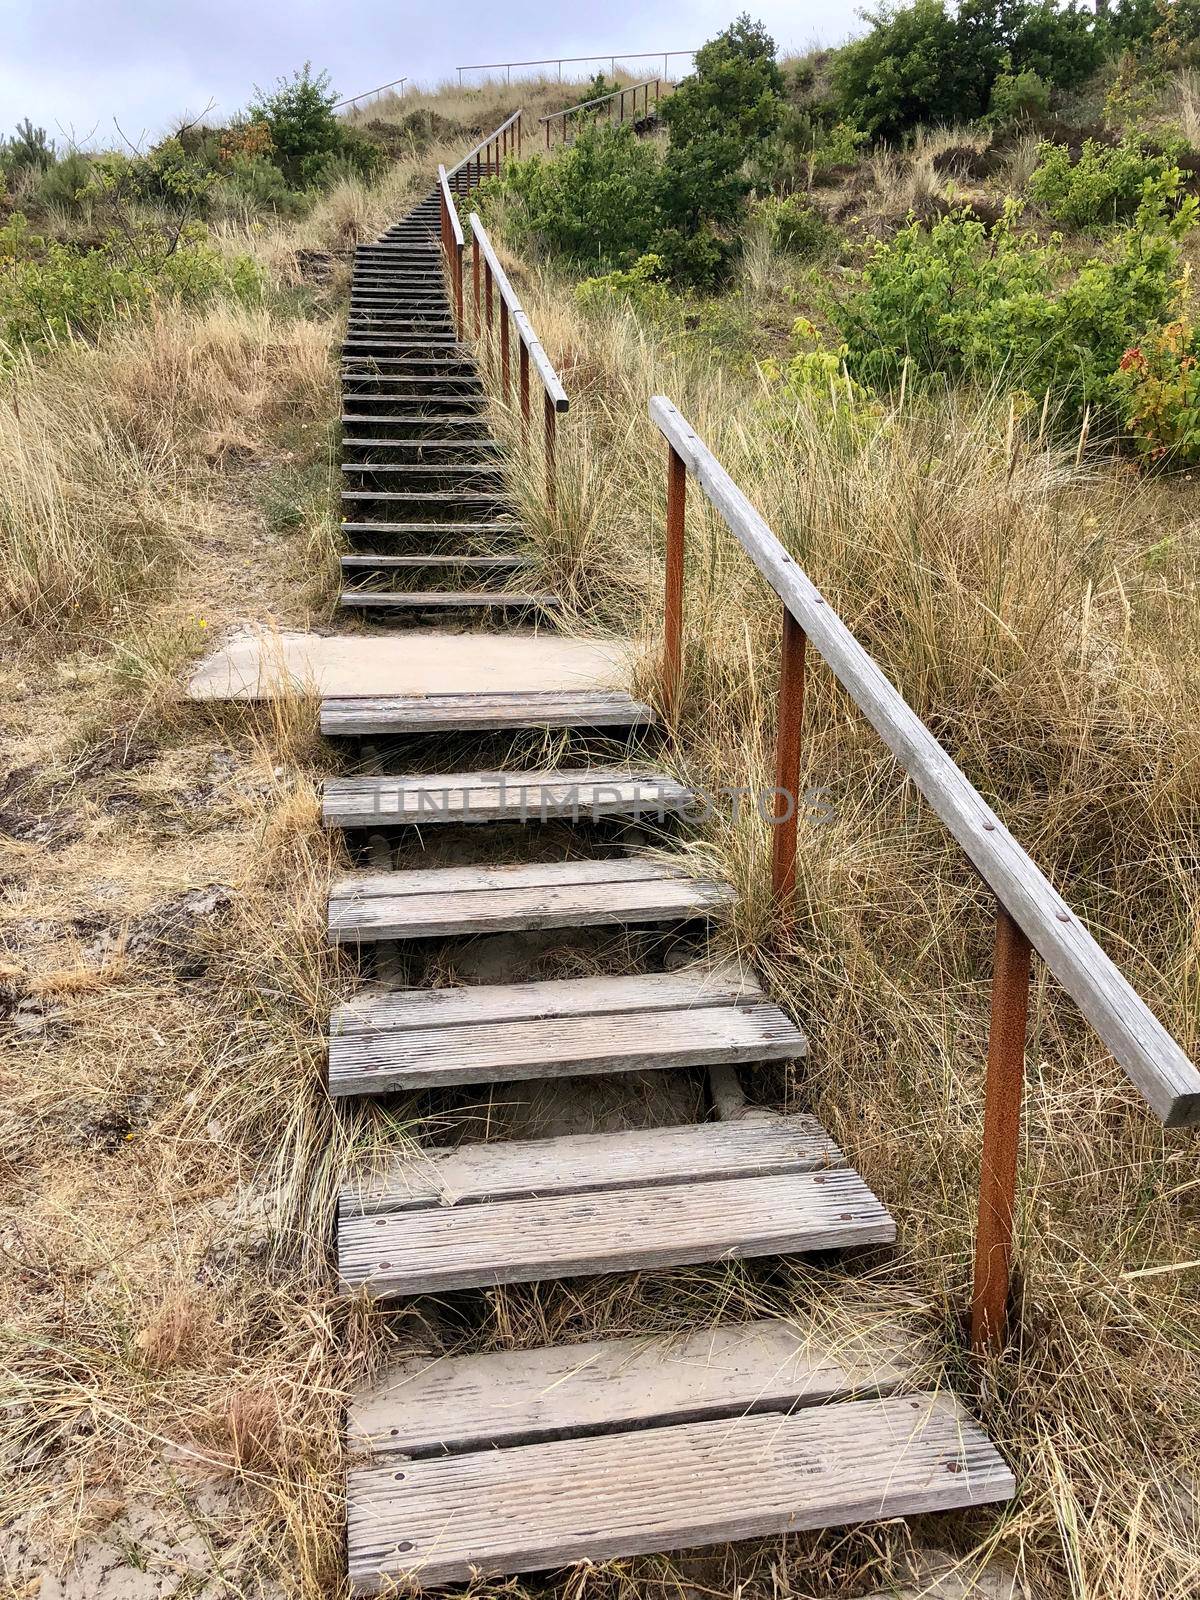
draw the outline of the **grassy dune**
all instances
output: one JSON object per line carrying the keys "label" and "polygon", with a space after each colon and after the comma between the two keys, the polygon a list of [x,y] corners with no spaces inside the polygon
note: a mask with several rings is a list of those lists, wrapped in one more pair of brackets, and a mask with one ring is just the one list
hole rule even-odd
{"label": "grassy dune", "polygon": [[[332,582],[331,439],[340,262],[314,287],[311,261],[369,236],[425,190],[433,166],[466,150],[465,124],[493,125],[513,106],[498,85],[480,95],[415,98],[451,123],[444,144],[396,161],[378,187],[344,182],[297,224],[224,225],[229,250],[253,253],[268,277],[264,305],[162,315],[12,366],[0,403],[0,682],[8,711],[0,751],[4,899],[0,903],[0,1012],[13,1040],[1,1069],[0,1384],[0,1581],[26,1596],[43,1574],[76,1569],[96,1590],[106,1563],[129,1576],[181,1575],[190,1594],[332,1596],[342,1585],[341,1403],[384,1352],[430,1334],[337,1295],[328,1253],[334,1192],[346,1163],[419,1130],[376,1107],[334,1114],[322,1091],[324,1020],[349,979],[320,936],[332,848],[318,824],[317,787],[326,758],[303,698],[260,714],[181,707],[180,670],[226,622],[278,628],[328,621]],[[699,1594],[849,1598],[900,1583],[923,1546],[948,1552],[965,1584],[1000,1559],[1038,1596],[1178,1598],[1200,1582],[1195,1145],[1163,1132],[1044,976],[1035,985],[1023,1148],[1017,1334],[1004,1358],[978,1372],[961,1355],[982,1108],[990,923],[987,894],[816,660],[811,661],[803,778],[826,792],[830,821],[802,830],[797,923],[780,944],[767,909],[767,829],[750,808],[721,811],[695,846],[735,878],[743,899],[731,937],[811,1034],[814,1054],[796,1080],[762,1074],[763,1095],[817,1112],[900,1221],[900,1245],[851,1276],[796,1260],[497,1290],[486,1297],[474,1349],[793,1313],[848,1330],[869,1306],[901,1317],[926,1344],[929,1376],[971,1395],[1022,1484],[1012,1510],[608,1564],[548,1584],[477,1585],[476,1593],[650,1600]],[[953,393],[855,413],[783,397],[738,350],[664,331],[624,308],[585,314],[564,279],[510,256],[511,276],[569,390],[557,516],[547,510],[537,453],[513,475],[546,580],[568,599],[572,626],[627,631],[643,642],[642,687],[655,691],[666,449],[645,416],[651,393],[673,398],[862,640],[1186,1045],[1200,1032],[1196,819],[1200,792],[1200,546],[1190,485],[1154,480],[1013,413],[1000,395]],[[685,700],[668,761],[708,784],[769,783],[779,609],[694,489],[690,495]],[[758,241],[722,314],[779,310],[790,268]],[[521,101],[561,105],[556,84]],[[894,173],[900,206],[914,170]]]}

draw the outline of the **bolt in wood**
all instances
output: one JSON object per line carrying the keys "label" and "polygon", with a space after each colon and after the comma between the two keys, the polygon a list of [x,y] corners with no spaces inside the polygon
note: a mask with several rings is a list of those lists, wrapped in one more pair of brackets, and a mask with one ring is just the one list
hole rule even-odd
{"label": "bolt in wood", "polygon": [[775,786],[773,813],[771,864],[773,895],[782,904],[792,894],[796,880],[797,838],[799,802],[799,777],[805,689],[806,633],[784,604],[780,679],[779,683]]}
{"label": "bolt in wood", "polygon": [[1004,907],[998,901],[985,1096],[985,1110],[970,1338],[974,1351],[999,1350],[1004,1343],[1010,1279],[1031,960],[1030,941]]}

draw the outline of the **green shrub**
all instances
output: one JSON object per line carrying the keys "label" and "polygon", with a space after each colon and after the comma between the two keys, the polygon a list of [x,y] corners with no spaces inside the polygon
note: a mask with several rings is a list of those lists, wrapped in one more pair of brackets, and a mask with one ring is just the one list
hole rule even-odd
{"label": "green shrub", "polygon": [[672,302],[666,279],[666,268],[662,258],[654,253],[641,256],[628,270],[618,269],[606,274],[587,278],[575,288],[575,298],[584,309],[595,310],[618,303],[625,304],[646,315],[659,318],[668,310]]}
{"label": "green shrub", "polygon": [[93,173],[93,160],[80,151],[70,151],[52,166],[45,168],[29,200],[41,211],[53,209],[69,215],[85,214],[90,208]]}
{"label": "green shrub", "polygon": [[226,212],[272,212],[284,217],[301,215],[311,202],[303,193],[290,189],[281,171],[263,156],[253,158],[239,155],[226,162],[218,189],[220,208]]}
{"label": "green shrub", "polygon": [[44,128],[34,127],[27,117],[17,128],[12,138],[4,143],[0,143],[0,169],[11,172],[33,168],[44,169],[53,165],[56,159],[54,142],[48,140]]}
{"label": "green shrub", "polygon": [[484,204],[493,193],[514,200],[508,226],[541,246],[587,267],[624,268],[651,250],[658,227],[657,198],[662,162],[655,145],[638,139],[630,125],[597,124],[584,129],[570,147],[552,162],[538,156],[509,164],[503,177],[483,185]]}
{"label": "green shrub", "polygon": [[779,249],[803,259],[816,256],[826,249],[837,236],[836,232],[802,196],[795,194],[781,198],[768,197],[758,204],[757,214],[772,240]]}
{"label": "green shrub", "polygon": [[1050,105],[1050,89],[1038,73],[1030,68],[1016,74],[1006,67],[996,78],[992,87],[987,121],[998,127],[1007,127],[1043,117],[1048,114]]}
{"label": "green shrub", "polygon": [[747,13],[741,13],[730,27],[708,42],[696,53],[694,73],[684,79],[663,104],[663,117],[669,128],[673,145],[682,146],[717,135],[736,144],[740,164],[755,142],[773,133],[782,108],[783,79],[775,60],[775,43],[761,23],[752,23]]}
{"label": "green shrub", "polygon": [[1124,352],[1115,381],[1124,424],[1142,454],[1152,461],[1184,465],[1200,461],[1200,366],[1196,333],[1189,319],[1181,317]]}
{"label": "green shrub", "polygon": [[0,328],[5,343],[35,345],[72,335],[95,337],[112,318],[147,311],[163,299],[194,303],[222,294],[250,300],[262,291],[257,269],[247,258],[229,264],[193,229],[174,249],[165,249],[158,231],[146,230],[136,241],[114,237],[102,248],[78,251],[51,240],[38,258],[0,257]]}
{"label": "green shrub", "polygon": [[853,294],[830,308],[845,339],[850,372],[866,383],[894,385],[907,365],[913,374],[1001,383],[1039,395],[1052,391],[1077,417],[1087,405],[1113,416],[1120,403],[1114,379],[1123,353],[1172,318],[1179,272],[1179,242],[1196,220],[1197,201],[1189,197],[1170,215],[1177,196],[1169,185],[1146,193],[1133,225],[1124,230],[1111,260],[1091,259],[1074,274],[1060,243],[1041,244],[1034,235],[1017,232],[1014,207],[991,232],[966,208],[955,211],[927,230],[914,221],[877,247]]}
{"label": "green shrub", "polygon": [[1181,176],[1164,157],[1145,155],[1135,140],[1109,147],[1088,139],[1075,162],[1066,146],[1043,142],[1039,147],[1037,165],[1028,185],[1029,196],[1059,223],[1079,229],[1100,228],[1135,214],[1146,186],[1170,181],[1176,190]]}
{"label": "green shrub", "polygon": [[918,0],[899,9],[886,4],[865,14],[873,27],[838,53],[833,66],[833,82],[843,116],[875,137],[896,139],[919,124],[972,120],[984,115],[995,82],[1003,70],[1018,77],[1032,71],[1048,85],[1072,90],[1081,86],[1098,67],[1104,55],[1106,35],[1103,25],[1076,0],[1061,8],[1049,0],[1032,6],[1024,0],[963,0],[953,12],[945,0]]}
{"label": "green shrub", "polygon": [[319,186],[328,178],[330,158],[345,154],[352,141],[356,148],[367,142],[348,132],[333,111],[337,94],[331,89],[328,71],[313,76],[309,61],[301,70],[278,80],[271,94],[257,88],[249,110],[251,121],[263,123],[270,134],[270,157],[292,189]]}

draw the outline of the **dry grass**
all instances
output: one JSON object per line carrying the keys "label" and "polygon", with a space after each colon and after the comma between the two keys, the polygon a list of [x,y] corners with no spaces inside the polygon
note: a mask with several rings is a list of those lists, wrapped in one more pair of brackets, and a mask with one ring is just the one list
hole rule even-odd
{"label": "dry grass", "polygon": [[[822,397],[796,404],[698,348],[668,347],[628,311],[584,316],[561,283],[513,263],[514,281],[573,398],[561,436],[560,518],[547,517],[537,456],[515,478],[544,561],[543,579],[612,626],[647,640],[643,683],[653,691],[660,612],[665,446],[644,415],[650,393],[670,395],[878,660],[1192,1053],[1200,1042],[1200,898],[1195,828],[1200,809],[1200,537],[1188,484],[1153,483],[1014,417],[1002,396],[909,396],[903,410],[835,417]],[[1180,1597],[1200,1581],[1194,1490],[1200,1475],[1194,1321],[1200,1296],[1193,1138],[1163,1130],[1044,974],[1035,987],[1022,1160],[1019,1304],[1013,1345],[977,1383],[957,1355],[970,1271],[972,1213],[979,1160],[991,910],[981,884],[816,660],[809,675],[803,781],[823,789],[831,819],[802,829],[796,928],[780,943],[768,903],[768,829],[749,806],[719,816],[697,848],[732,876],[743,893],[734,939],[813,1036],[814,1054],[801,1079],[779,1087],[820,1114],[900,1220],[901,1257],[877,1273],[877,1292],[920,1299],[924,1325],[1020,1474],[1022,1498],[1008,1519],[939,1523],[938,1537],[981,1560],[995,1545],[1039,1595]],[[779,608],[693,487],[688,518],[687,657],[677,762],[706,784],[770,784]],[[825,1570],[802,1593],[849,1595],[873,1574],[867,1541],[815,1538],[781,1557],[786,1571]],[[753,1554],[741,1552],[724,1569],[727,1584],[763,1585]]]}
{"label": "dry grass", "polygon": [[[779,1313],[847,1337],[878,1316],[901,1317],[925,1343],[927,1378],[969,1392],[1022,1478],[1015,1510],[610,1563],[544,1582],[476,1586],[476,1593],[654,1600],[693,1594],[843,1598],[901,1582],[928,1540],[951,1549],[965,1581],[999,1553],[1038,1595],[1174,1600],[1197,1587],[1196,1189],[1190,1140],[1157,1128],[1050,985],[1037,986],[1024,1145],[1019,1335],[1003,1360],[973,1375],[959,1353],[979,1143],[989,909],[979,886],[815,662],[806,730],[806,780],[827,788],[833,820],[804,831],[795,933],[780,944],[767,911],[766,830],[751,810],[722,814],[698,844],[744,891],[733,940],[807,1027],[815,1051],[802,1078],[761,1080],[763,1092],[817,1111],[900,1220],[901,1247],[832,1272],[797,1259],[496,1290],[469,1327],[448,1308],[410,1326],[337,1296],[328,1255],[333,1197],[343,1172],[422,1132],[416,1108],[332,1110],[322,1089],[322,1030],[347,977],[319,933],[333,849],[318,825],[316,786],[325,758],[303,698],[254,711],[186,712],[174,701],[182,663],[224,622],[303,622],[302,575],[328,553],[328,526],[302,517],[272,532],[259,484],[287,467],[288,432],[331,406],[328,321],[224,313],[136,327],[17,374],[20,409],[0,424],[0,582],[9,602],[0,684],[12,716],[4,735],[0,1004],[13,1035],[0,1097],[3,1475],[0,1576],[18,1594],[60,1570],[97,1594],[107,1573],[241,1596],[342,1594],[341,1401],[388,1349],[514,1346]],[[755,377],[623,313],[585,319],[561,284],[513,262],[513,277],[569,389],[557,515],[547,512],[536,453],[514,476],[546,577],[571,601],[578,626],[621,629],[645,640],[644,683],[654,690],[665,453],[644,412],[651,392],[675,399],[862,638],[1186,1041],[1200,1022],[1196,822],[1200,766],[1197,532],[1184,494],[1033,436],[994,397],[911,399],[902,411],[833,422],[824,406],[783,403]],[[778,608],[691,493],[686,699],[671,762],[702,781],[756,784],[769,772]],[[299,277],[299,250],[336,248],[389,220],[428,185],[430,153],[399,164],[381,191],[337,190],[301,227],[256,235],[259,256],[285,280]],[[778,293],[768,252],[742,295]],[[52,560],[29,534],[33,512],[56,543]],[[212,910],[188,912],[186,896],[217,885]]]}

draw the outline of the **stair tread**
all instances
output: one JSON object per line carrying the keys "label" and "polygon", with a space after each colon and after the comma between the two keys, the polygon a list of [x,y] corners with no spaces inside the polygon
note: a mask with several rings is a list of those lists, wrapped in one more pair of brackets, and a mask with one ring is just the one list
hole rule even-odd
{"label": "stair tread", "polygon": [[786,1415],[739,1416],[470,1453],[405,1463],[401,1484],[391,1464],[352,1470],[348,1486],[350,1586],[360,1594],[393,1579],[427,1586],[741,1539],[1004,1501],[1016,1493],[1013,1477],[992,1445],[954,1401],[941,1395],[860,1400],[807,1407]]}
{"label": "stair tread", "polygon": [[338,1235],[339,1274],[345,1287],[388,1299],[450,1290],[852,1247],[895,1240],[895,1224],[858,1174],[846,1167],[733,1178],[684,1178],[680,1181],[476,1201],[341,1218]]}
{"label": "stair tread", "polygon": [[560,598],[551,591],[520,592],[501,589],[451,590],[392,590],[363,588],[341,590],[338,604],[344,608],[387,610],[494,608],[499,609],[541,608],[554,609],[560,605]]}
{"label": "stair tread", "polygon": [[579,813],[585,817],[604,814],[662,815],[687,808],[694,798],[693,792],[666,774],[643,771],[583,768],[576,770],[352,777],[325,781],[323,807],[326,825],[340,827],[409,821],[431,823],[470,820],[491,821]]}
{"label": "stair tread", "polygon": [[735,895],[730,885],[714,879],[690,878],[682,869],[659,861],[624,857],[598,860],[391,872],[340,878],[330,887],[328,934],[334,942],[453,936],[493,932],[686,920],[715,915],[729,908]]}
{"label": "stair tread", "polygon": [[622,691],[590,690],[552,690],[515,693],[478,693],[350,698],[328,697],[321,702],[320,730],[327,735],[355,735],[463,731],[497,731],[509,728],[559,727],[645,726],[655,721],[652,709]]}
{"label": "stair tread", "polygon": [[399,1358],[353,1396],[349,1417],[350,1443],[378,1460],[402,1454],[413,1458],[554,1438],[572,1438],[632,1428],[778,1411],[897,1389],[917,1373],[921,1356],[910,1334],[877,1312],[863,1317],[851,1334],[768,1319],[666,1336],[631,1336],[521,1350],[498,1350],[475,1355]]}

